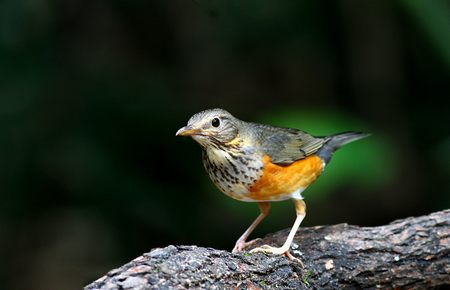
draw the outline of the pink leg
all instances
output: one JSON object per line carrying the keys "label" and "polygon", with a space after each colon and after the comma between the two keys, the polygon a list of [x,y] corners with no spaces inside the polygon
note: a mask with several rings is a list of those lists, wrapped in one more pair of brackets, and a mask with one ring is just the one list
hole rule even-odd
{"label": "pink leg", "polygon": [[304,201],[300,199],[293,199],[294,204],[296,211],[296,219],[286,240],[284,244],[279,248],[266,245],[253,249],[249,252],[261,252],[275,254],[281,254],[285,255],[290,259],[300,260],[294,258],[289,252],[290,247],[292,243],[296,233],[300,225],[306,214],[306,205]]}
{"label": "pink leg", "polygon": [[251,225],[249,227],[236,242],[235,246],[232,251],[234,253],[240,252],[241,251],[255,242],[257,240],[249,241],[251,242],[246,242],[246,241],[249,236],[263,219],[267,216],[270,210],[270,203],[268,202],[259,202],[258,205],[261,212]]}

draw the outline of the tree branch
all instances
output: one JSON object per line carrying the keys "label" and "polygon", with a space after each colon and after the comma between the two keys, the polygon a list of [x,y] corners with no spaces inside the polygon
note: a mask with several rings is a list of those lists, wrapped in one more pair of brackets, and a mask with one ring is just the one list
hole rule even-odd
{"label": "tree branch", "polygon": [[[344,224],[306,228],[301,228],[296,235],[294,247],[300,249],[291,251],[304,262],[305,268],[283,256],[270,256],[263,254],[232,254],[226,251],[192,246],[171,246],[155,249],[112,271],[86,287],[85,290],[105,289],[163,289],[178,288],[221,289],[226,288],[253,289],[277,287],[285,289],[353,289],[358,288],[371,289],[396,288],[419,289],[450,285],[450,209],[425,216],[395,221],[385,226],[373,227],[361,227]],[[282,245],[289,230],[284,230],[267,236],[259,244]]]}

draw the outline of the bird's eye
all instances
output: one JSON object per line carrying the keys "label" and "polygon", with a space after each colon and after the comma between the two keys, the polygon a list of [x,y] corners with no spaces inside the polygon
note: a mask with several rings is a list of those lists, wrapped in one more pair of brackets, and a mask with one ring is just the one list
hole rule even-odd
{"label": "bird's eye", "polygon": [[213,120],[212,118],[211,125],[214,127],[219,127],[220,123],[220,120],[218,118],[214,118]]}

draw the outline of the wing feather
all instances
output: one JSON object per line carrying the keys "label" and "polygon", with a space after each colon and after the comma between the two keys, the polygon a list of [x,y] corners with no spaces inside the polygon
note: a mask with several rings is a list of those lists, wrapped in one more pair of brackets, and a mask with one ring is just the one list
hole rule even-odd
{"label": "wing feather", "polygon": [[271,159],[273,163],[284,165],[290,164],[296,161],[304,158],[317,152],[329,138],[327,137],[315,137],[303,131],[295,129],[283,128],[257,124],[252,124],[257,134],[257,138],[263,150]]}

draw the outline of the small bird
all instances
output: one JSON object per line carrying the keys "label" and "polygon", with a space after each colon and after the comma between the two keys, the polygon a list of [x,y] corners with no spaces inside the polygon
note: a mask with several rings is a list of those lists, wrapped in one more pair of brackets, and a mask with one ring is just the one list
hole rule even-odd
{"label": "small bird", "polygon": [[268,215],[270,208],[270,202],[292,199],[296,212],[296,219],[284,244],[280,247],[265,245],[255,248],[249,252],[260,252],[285,255],[290,259],[298,260],[290,254],[289,250],[295,235],[306,213],[306,206],[301,193],[319,177],[330,160],[334,152],[343,145],[369,136],[369,134],[358,132],[348,132],[322,137],[316,137],[298,129],[284,128],[242,121],[236,118],[224,109],[211,109],[197,113],[190,118],[186,126],[176,131],[176,136],[190,136],[201,145],[202,149],[203,164],[213,183],[225,194],[232,198],[247,202],[257,202],[260,210],[260,214],[237,241],[232,251],[234,253],[239,252],[252,245],[254,241],[247,242],[248,237],[262,220]]}

